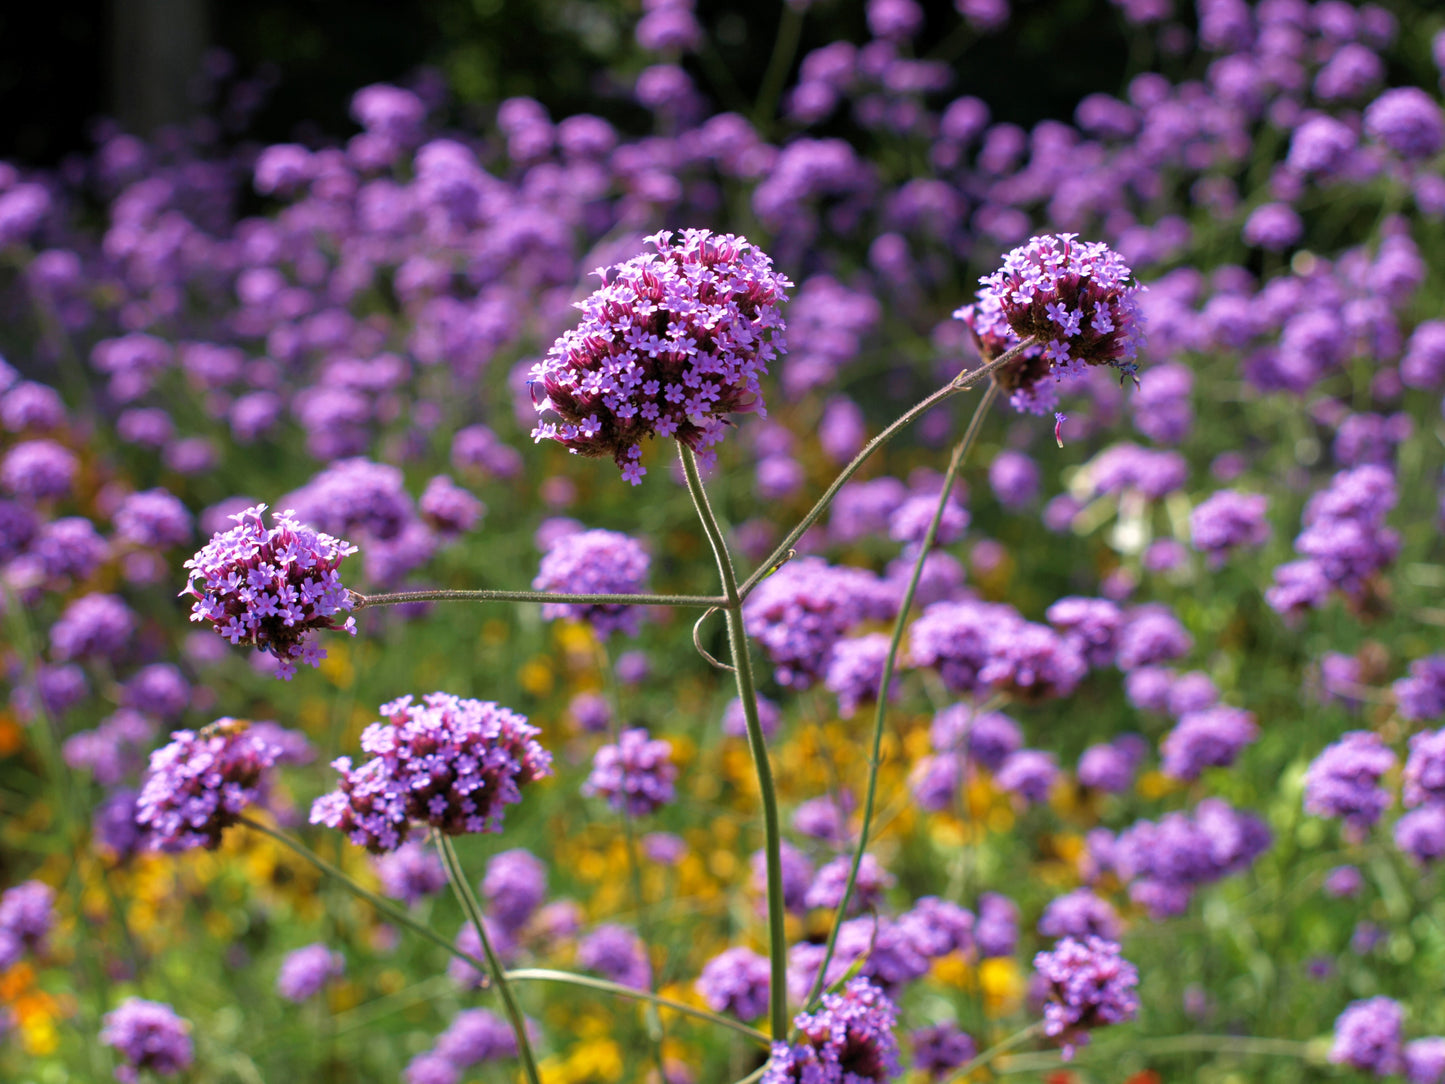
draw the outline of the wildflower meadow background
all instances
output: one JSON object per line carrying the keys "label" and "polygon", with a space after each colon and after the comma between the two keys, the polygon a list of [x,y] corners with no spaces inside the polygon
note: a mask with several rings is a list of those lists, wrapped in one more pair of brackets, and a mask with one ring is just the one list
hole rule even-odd
{"label": "wildflower meadow background", "polygon": [[328,48],[302,15],[269,8],[249,38],[278,56],[206,54],[185,121],[138,133],[99,118],[82,153],[19,121],[0,179],[0,1081],[268,1082],[811,1084],[1017,1080],[1069,1084],[1445,1080],[1445,904],[1438,898],[1445,820],[1445,12],[1426,0],[955,0],[789,0],[781,4],[608,3],[435,5],[431,38],[364,5],[345,34],[396,35],[405,62],[341,88],[314,75]]}

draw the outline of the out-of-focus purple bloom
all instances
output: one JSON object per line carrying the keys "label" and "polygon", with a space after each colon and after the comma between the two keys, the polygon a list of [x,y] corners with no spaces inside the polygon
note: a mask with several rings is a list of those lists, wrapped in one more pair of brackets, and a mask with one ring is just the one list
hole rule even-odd
{"label": "out-of-focus purple bloom", "polygon": [[1242,236],[1247,245],[1272,251],[1281,251],[1292,246],[1302,238],[1304,228],[1303,223],[1296,211],[1286,203],[1265,203],[1252,212],[1244,224]]}
{"label": "out-of-focus purple bloom", "polygon": [[[824,678],[824,686],[837,696],[840,716],[851,719],[861,703],[876,701],[881,683],[884,666],[889,650],[890,637],[883,633],[871,633],[857,638],[841,640],[835,645]],[[897,696],[898,678],[895,673],[890,682],[888,691],[890,700]]]}
{"label": "out-of-focus purple bloom", "polygon": [[496,1014],[484,1009],[469,1009],[459,1013],[436,1041],[434,1052],[457,1070],[464,1070],[485,1062],[517,1056],[517,1038],[510,1025]]}
{"label": "out-of-focus purple bloom", "polygon": [[489,860],[481,886],[482,894],[488,905],[488,914],[505,930],[512,932],[524,926],[546,897],[546,866],[526,849],[513,849],[498,853]]}
{"label": "out-of-focus purple bloom", "polygon": [[[731,737],[746,737],[746,720],[743,706],[740,698],[733,698],[725,708],[722,720],[722,729],[724,734]],[[756,699],[760,726],[765,737],[770,737],[774,735],[781,720],[781,710],[777,704],[759,694]]]}
{"label": "out-of-focus purple bloom", "polygon": [[1439,104],[1425,91],[1417,87],[1398,87],[1385,91],[1366,108],[1364,114],[1364,129],[1367,135],[1385,145],[1406,160],[1417,161],[1434,157],[1445,145],[1445,123]]}
{"label": "out-of-focus purple bloom", "polygon": [[647,989],[651,975],[651,968],[643,941],[631,930],[618,925],[601,925],[581,940],[577,952],[577,963],[585,969],[595,971],[611,981],[637,989]]}
{"label": "out-of-focus purple bloom", "polygon": [[[591,594],[639,594],[645,585],[651,559],[638,541],[622,533],[603,530],[587,530],[559,537],[542,560],[532,586],[539,591]],[[612,604],[546,603],[541,613],[545,619],[567,618],[589,623],[599,635],[605,637],[616,631],[635,636],[639,627],[640,611],[634,606]]]}
{"label": "out-of-focus purple bloom", "polygon": [[355,635],[354,618],[338,623],[336,617],[354,605],[336,570],[345,557],[356,552],[356,546],[303,526],[286,511],[272,518],[275,525],[268,530],[261,519],[266,505],[257,505],[231,517],[238,526],[219,534],[183,566],[190,571],[185,593],[194,597],[191,621],[208,621],[233,644],[250,644],[277,657],[277,675],[288,679],[294,675],[296,659],[317,666],[326,653],[309,638],[314,629],[336,629]]}
{"label": "out-of-focus purple bloom", "polygon": [[129,788],[121,788],[111,792],[96,808],[92,817],[92,836],[94,845],[109,861],[122,864],[139,852],[144,842],[142,833],[135,821],[136,802],[139,792]]}
{"label": "out-of-focus purple bloom", "polygon": [[882,1084],[902,1074],[895,1035],[896,1008],[884,993],[863,976],[851,979],[840,993],[824,995],[816,1013],[801,1013],[793,1021],[799,1033],[798,1043],[775,1042],[760,1084]]}
{"label": "out-of-focus purple bloom", "polygon": [[1193,509],[1190,516],[1191,540],[1194,547],[1209,556],[1213,565],[1217,567],[1229,553],[1241,546],[1258,547],[1268,540],[1270,529],[1266,517],[1268,498],[1258,494],[1248,494],[1222,490],[1213,494]]}
{"label": "out-of-focus purple bloom", "polygon": [[1017,795],[1029,803],[1039,803],[1047,801],[1049,793],[1058,777],[1058,769],[1053,753],[1038,750],[1022,749],[1009,755],[999,769],[995,781],[1000,789]]}
{"label": "out-of-focus purple bloom", "polygon": [[1118,943],[1090,935],[1081,941],[1067,936],[1050,952],[1039,952],[1033,965],[1048,987],[1048,999],[1044,1007],[1044,1033],[1060,1041],[1064,1060],[1071,1059],[1076,1048],[1088,1043],[1091,1028],[1130,1021],[1138,1014],[1139,1002],[1135,992],[1138,982],[1137,969],[1121,956]]}
{"label": "out-of-focus purple bloom", "polygon": [[1428,866],[1440,860],[1445,854],[1445,808],[1438,805],[1429,805],[1407,813],[1399,819],[1394,828],[1394,837],[1397,847],[1419,865]]}
{"label": "out-of-focus purple bloom", "polygon": [[124,702],[133,709],[162,720],[171,720],[182,714],[190,702],[190,686],[178,668],[168,663],[156,663],[141,668],[126,683],[124,689]]}
{"label": "out-of-focus purple bloom", "polygon": [[101,658],[115,662],[129,649],[137,623],[135,614],[120,597],[112,594],[84,595],[70,603],[50,631],[51,652],[60,661]]}
{"label": "out-of-focus purple bloom", "polygon": [[1001,270],[982,279],[976,302],[954,313],[971,327],[988,357],[995,357],[1028,336],[1035,339],[1022,358],[1010,364],[995,378],[1012,393],[1011,401],[1017,409],[1043,413],[1052,410],[1058,396],[1043,380],[1052,374],[1054,381],[1082,375],[1086,366],[1109,365],[1132,377],[1144,332],[1136,300],[1138,287],[1130,283],[1132,272],[1121,257],[1102,242],[1079,242],[1075,234],[1037,236],[1005,255]]}
{"label": "out-of-focus purple bloom", "polygon": [[775,676],[781,686],[807,688],[825,671],[836,643],[852,626],[869,617],[885,616],[888,606],[883,602],[876,578],[866,570],[830,565],[820,558],[806,557],[792,560],[762,582],[743,604],[743,617],[747,633],[758,640],[775,667]]}
{"label": "out-of-focus purple bloom", "polygon": [[276,983],[277,993],[284,999],[298,1003],[309,999],[319,992],[331,981],[342,976],[345,971],[345,959],[339,952],[332,951],[324,943],[316,943],[291,952],[283,961]]}
{"label": "out-of-focus purple bloom", "polygon": [[1029,507],[1037,499],[1040,481],[1039,470],[1033,459],[1023,452],[1004,450],[996,455],[989,469],[989,482],[994,495],[1005,508],[1016,511]]}
{"label": "out-of-focus purple bloom", "polygon": [[463,534],[475,527],[485,511],[485,505],[468,491],[457,485],[447,475],[437,475],[431,479],[418,502],[418,509],[427,523],[445,537]]}
{"label": "out-of-focus purple bloom", "polygon": [[1105,666],[1113,662],[1118,634],[1124,623],[1123,615],[1118,606],[1109,600],[1077,597],[1065,597],[1052,604],[1046,612],[1047,620],[1084,659],[1091,666]]}
{"label": "out-of-focus purple bloom", "polygon": [[1213,707],[1219,702],[1219,692],[1212,679],[1201,671],[1189,671],[1173,678],[1168,690],[1168,712],[1177,717],[1194,712],[1199,712]]}
{"label": "out-of-focus purple bloom", "polygon": [[500,831],[504,807],[521,800],[521,787],[551,773],[551,755],[535,740],[541,733],[521,716],[494,703],[460,698],[441,692],[426,695],[418,706],[408,694],[379,708],[384,721],[372,723],[362,733],[361,748],[373,758],[355,769],[349,757],[340,757],[331,765],[343,775],[338,789],[314,801],[309,820],[343,831],[355,843],[375,853],[394,850],[406,841],[414,822],[424,823],[449,835]]}
{"label": "out-of-focus purple bloom", "polygon": [[1418,733],[1410,737],[1409,750],[1404,769],[1404,804],[1408,806],[1445,804],[1445,729]]}
{"label": "out-of-focus purple bloom", "polygon": [[[798,914],[807,910],[808,906],[805,902],[814,878],[813,865],[803,852],[784,840],[780,851],[785,909]],[[766,890],[766,855],[761,849],[750,857],[751,887],[760,894]]]}
{"label": "out-of-focus purple bloom", "polygon": [[1445,714],[1445,654],[1415,660],[1410,664],[1409,676],[1396,681],[1392,687],[1398,712],[1402,718],[1414,722],[1434,720]]}
{"label": "out-of-focus purple bloom", "polygon": [[996,893],[985,893],[979,897],[977,920],[974,929],[974,938],[981,958],[1011,957],[1016,950],[1018,938],[1019,908],[1008,898]]}
{"label": "out-of-focus purple bloom", "polygon": [[578,693],[569,704],[568,712],[580,730],[589,733],[601,733],[608,729],[612,720],[612,713],[606,697],[599,693],[589,691]]}
{"label": "out-of-focus purple bloom", "polygon": [[1161,743],[1163,773],[1181,780],[1197,780],[1205,767],[1227,767],[1233,764],[1242,749],[1257,737],[1258,729],[1252,713],[1223,704],[1183,714],[1176,726]]}
{"label": "out-of-focus purple bloom", "polygon": [[908,496],[907,488],[902,481],[891,477],[883,477],[862,482],[850,482],[840,490],[832,506],[829,522],[829,536],[835,543],[843,544],[884,533],[893,514]]}
{"label": "out-of-focus purple bloom", "polygon": [[0,972],[7,970],[26,952],[40,953],[44,950],[45,940],[55,921],[54,907],[55,893],[49,885],[37,880],[30,880],[7,889],[0,897]]}
{"label": "out-of-focus purple bloom", "polygon": [[1380,778],[1396,764],[1396,756],[1373,731],[1349,731],[1338,741],[1328,746],[1312,761],[1305,775],[1304,810],[1316,815],[1342,819],[1350,836],[1361,838],[1383,813],[1392,800],[1389,792],[1379,785]]}
{"label": "out-of-focus purple bloom", "polygon": [[1246,868],[1270,846],[1271,835],[1264,823],[1252,814],[1236,810],[1220,799],[1202,800],[1191,815],[1180,812],[1168,813],[1157,822],[1141,820],[1120,834],[1108,850],[1108,863],[1130,886],[1130,895],[1156,918],[1180,914],[1187,908],[1192,890]]}
{"label": "out-of-focus purple bloom", "polygon": [[[888,528],[890,537],[898,542],[921,544],[938,506],[938,493],[910,495],[890,514]],[[962,537],[970,521],[969,513],[951,495],[945,501],[942,515],[934,541],[934,545],[948,545]]]}
{"label": "out-of-focus purple bloom", "polygon": [[9,449],[0,461],[0,487],[24,501],[31,502],[68,497],[71,493],[79,466],[78,458],[68,449],[54,441],[42,439],[21,442]]}
{"label": "out-of-focus purple bloom", "polygon": [[1331,896],[1338,898],[1350,898],[1358,895],[1364,886],[1364,878],[1356,866],[1344,865],[1330,870],[1323,883],[1324,891]]}
{"label": "out-of-focus purple bloom", "polygon": [[735,947],[726,950],[709,961],[704,967],[695,985],[704,1002],[715,1012],[730,1012],[745,1021],[755,1020],[763,1015],[768,1009],[770,975],[768,959],[747,948]]}
{"label": "out-of-focus purple bloom", "polygon": [[1403,1049],[1403,1058],[1405,1079],[1411,1084],[1438,1084],[1445,1076],[1445,1037],[1429,1037],[1409,1042]]}
{"label": "out-of-focus purple bloom", "polygon": [[1039,920],[1038,931],[1041,936],[1052,938],[1070,937],[1081,940],[1091,936],[1117,942],[1120,934],[1120,921],[1114,907],[1085,887],[1061,896],[1057,897],[1048,904]]}
{"label": "out-of-focus purple bloom", "polygon": [[408,842],[392,851],[378,855],[373,859],[374,867],[386,894],[411,906],[444,890],[447,885],[446,871],[439,856],[421,842]]}
{"label": "out-of-focus purple bloom", "polygon": [[128,709],[121,709],[104,719],[94,730],[77,732],[65,740],[63,753],[66,765],[74,769],[88,769],[101,786],[113,786],[139,768],[143,762],[143,753],[155,736],[155,725],[143,715]]}
{"label": "out-of-focus purple bloom", "polygon": [[913,1066],[915,1070],[926,1073],[930,1079],[937,1079],[969,1062],[978,1052],[974,1039],[955,1025],[946,1023],[915,1030],[909,1037],[913,1050]]}
{"label": "out-of-focus purple bloom", "polygon": [[182,502],[167,490],[158,488],[128,495],[113,517],[118,537],[140,546],[163,549],[184,544],[190,540],[193,528],[191,515]]}
{"label": "out-of-focus purple bloom", "polygon": [[104,1017],[99,1041],[114,1048],[126,1063],[116,1068],[116,1078],[124,1084],[135,1084],[139,1079],[139,1071],[146,1070],[161,1075],[172,1075],[188,1069],[193,1060],[193,1046],[189,1035],[190,1024],[175,1013],[169,1005],[132,997]]}
{"label": "out-of-focus purple bloom", "polygon": [[582,789],[585,795],[604,797],[612,807],[631,816],[647,815],[675,799],[676,767],[672,761],[672,744],[664,739],[652,739],[646,728],[632,728],[621,732],[617,743],[601,746],[595,755],[591,774]]}
{"label": "out-of-focus purple bloom", "polygon": [[[858,874],[849,903],[848,913],[852,914],[880,905],[886,891],[896,883],[896,878],[885,869],[872,854],[865,853],[860,864]],[[836,908],[841,900],[853,859],[847,855],[840,855],[819,869],[806,893],[804,904],[807,908]]]}
{"label": "out-of-focus purple bloom", "polygon": [[1128,672],[1144,666],[1151,666],[1176,659],[1187,653],[1193,645],[1193,640],[1174,616],[1162,606],[1139,607],[1130,615],[1119,635],[1115,662],[1120,670]]}
{"label": "out-of-focus purple bloom", "polygon": [[1383,1076],[1399,1072],[1403,1066],[1402,1050],[1403,1008],[1397,1001],[1386,997],[1376,997],[1353,1002],[1337,1018],[1334,1028],[1334,1040],[1329,1056],[1329,1061]]}
{"label": "out-of-focus purple bloom", "polygon": [[641,440],[648,436],[674,437],[706,457],[724,435],[726,414],[763,411],[759,378],[785,346],[779,306],[793,283],[773,270],[770,259],[742,238],[688,229],[677,246],[665,229],[646,240],[658,250],[604,271],[604,285],[581,304],[583,324],[564,334],[530,373],[543,393],[537,411],[558,415],[558,421],[541,421],[532,432],[535,439],[554,439],[577,454],[612,457],[628,481],[637,484],[643,476]]}
{"label": "out-of-focus purple bloom", "polygon": [[1117,743],[1093,745],[1087,748],[1080,757],[1077,770],[1079,784],[1107,793],[1121,793],[1129,788],[1139,761],[1131,750]]}
{"label": "out-of-focus purple bloom", "polygon": [[177,851],[198,847],[216,849],[226,828],[236,823],[242,812],[264,794],[265,773],[275,762],[282,751],[243,722],[223,717],[198,733],[187,730],[173,732],[170,744],[152,753],[147,774],[136,806],[136,821],[147,833],[146,845],[150,850]]}
{"label": "out-of-focus purple bloom", "polygon": [[1425,320],[1416,326],[1407,343],[1405,352],[1400,364],[1400,380],[1408,387],[1425,389],[1438,387],[1445,382],[1445,320]]}
{"label": "out-of-focus purple bloom", "polygon": [[[491,919],[484,916],[482,922],[487,938],[499,960],[505,964],[515,958],[518,950],[517,944],[511,933],[503,929]],[[486,984],[487,980],[483,972],[461,957],[454,954],[448,962],[447,976],[465,990],[476,990]],[[453,943],[459,951],[475,959],[482,959],[484,952],[476,927],[469,921],[464,921]]]}
{"label": "out-of-focus purple bloom", "polygon": [[838,800],[828,795],[802,802],[795,811],[792,820],[793,829],[800,834],[838,847],[849,839],[848,817],[853,805],[851,795],[845,791]]}

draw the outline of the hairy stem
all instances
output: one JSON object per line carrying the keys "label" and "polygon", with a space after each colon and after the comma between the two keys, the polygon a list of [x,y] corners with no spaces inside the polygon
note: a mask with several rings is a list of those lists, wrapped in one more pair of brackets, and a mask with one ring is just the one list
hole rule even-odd
{"label": "hairy stem", "polygon": [[979,402],[963,437],[954,450],[945,474],[935,509],[916,558],[894,624],[888,652],[885,658],[877,700],[861,828],[846,883],[832,922],[823,958],[806,1002],[810,1007],[824,987],[827,968],[834,954],[837,939],[855,889],[858,873],[870,838],[881,759],[881,746],[886,727],[887,692],[895,670],[897,657],[926,558],[933,545],[953,486],[961,466],[975,443],[984,418],[998,391],[998,383],[990,382]]}
{"label": "hairy stem", "polygon": [[803,535],[826,511],[842,487],[873,454],[924,413],[953,396],[965,390],[1018,357],[1034,341],[1030,336],[995,359],[978,368],[964,373],[917,404],[870,441],[839,474],[812,508],[756,570],[742,583],[739,593],[744,600],[768,574],[791,556],[792,548]]}
{"label": "hairy stem", "polygon": [[534,591],[486,590],[440,590],[411,591],[368,595],[350,591],[354,611],[377,606],[446,601],[552,603],[611,605],[647,605],[707,608],[721,605],[726,601],[720,597],[684,595],[620,594],[575,594]]}
{"label": "hairy stem", "polygon": [[433,836],[444,863],[454,892],[478,935],[488,967],[515,1035],[524,1072],[530,1084],[541,1084],[540,1075],[530,1043],[525,1019],[505,976],[505,970],[497,957],[486,932],[480,906],[466,878],[450,838],[442,832],[433,830]]}
{"label": "hairy stem", "polygon": [[786,940],[781,858],[781,834],[775,786],[757,705],[756,690],[741,613],[742,602],[730,553],[703,486],[692,450],[679,442],[679,449],[689,491],[714,554],[725,595],[724,610],[736,683],[745,719],[749,746],[758,780],[764,824],[770,971],[770,1025],[772,1037],[781,1040],[788,1031],[786,976]]}

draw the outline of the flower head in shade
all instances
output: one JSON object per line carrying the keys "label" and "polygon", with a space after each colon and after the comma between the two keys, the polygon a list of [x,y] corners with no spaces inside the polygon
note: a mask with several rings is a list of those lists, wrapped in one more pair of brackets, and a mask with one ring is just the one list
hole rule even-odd
{"label": "flower head in shade", "polygon": [[[564,535],[556,540],[541,562],[533,586],[536,590],[584,594],[634,594],[643,590],[651,559],[638,541],[622,533],[604,530],[589,530]],[[635,606],[599,604],[546,603],[541,612],[545,619],[568,618],[589,623],[599,635],[604,637],[615,631],[636,635],[641,612]]]}
{"label": "flower head in shade", "polygon": [[[852,863],[850,855],[840,855],[819,869],[807,892],[804,902],[807,907],[836,908],[842,898]],[[896,878],[885,869],[872,854],[865,853],[860,863],[858,874],[849,903],[849,913],[878,906],[888,888],[896,883]]]}
{"label": "flower head in shade", "polygon": [[177,1015],[169,1005],[137,998],[130,998],[104,1017],[100,1041],[114,1048],[125,1063],[116,1069],[116,1078],[124,1084],[132,1084],[139,1079],[139,1071],[148,1070],[158,1075],[170,1075],[183,1071],[192,1064],[193,1054],[189,1023]]}
{"label": "flower head in shade", "polygon": [[1117,942],[1120,932],[1119,917],[1113,906],[1086,888],[1081,888],[1053,900],[1048,904],[1039,920],[1038,931],[1042,936],[1053,938],[1070,937],[1082,940],[1090,936]]}
{"label": "flower head in shade", "polygon": [[1194,508],[1190,515],[1191,538],[1194,548],[1208,555],[1213,565],[1218,566],[1230,552],[1242,546],[1258,547],[1267,540],[1271,531],[1266,517],[1268,498],[1262,495],[1223,490],[1213,494]]}
{"label": "flower head in shade", "polygon": [[974,937],[981,958],[1012,956],[1016,949],[1018,936],[1019,908],[1010,898],[997,893],[985,893],[979,898],[977,920],[974,927]]}
{"label": "flower head in shade", "polygon": [[891,1000],[865,977],[850,980],[840,993],[824,994],[817,1012],[799,1014],[794,1022],[799,1034],[796,1044],[775,1042],[760,1084],[882,1084],[901,1075],[895,1031],[897,1012]]}
{"label": "flower head in shade", "polygon": [[1129,282],[1132,272],[1121,257],[1102,242],[1078,242],[1076,234],[1041,235],[1005,254],[1002,269],[982,279],[976,302],[955,312],[975,333],[986,355],[994,358],[1030,335],[1036,340],[1023,357],[1004,368],[995,379],[1011,393],[1015,408],[1043,414],[1053,409],[1057,396],[1044,379],[1081,375],[1087,366],[1111,365],[1132,378],[1144,333],[1136,299],[1140,287]]}
{"label": "flower head in shade", "polygon": [[489,861],[481,887],[482,893],[488,904],[489,915],[506,930],[515,931],[525,925],[533,913],[546,897],[546,866],[527,850],[518,848],[498,853]]}
{"label": "flower head in shade", "polygon": [[1445,715],[1445,655],[1437,655],[1413,661],[1410,665],[1408,677],[1396,681],[1392,686],[1399,714],[1402,718],[1414,722],[1433,720]]}
{"label": "flower head in shade", "polygon": [[[858,637],[839,641],[835,646],[824,677],[824,685],[837,696],[840,716],[851,719],[860,704],[876,700],[882,680],[883,671],[890,644],[890,637],[883,633],[871,633]],[[896,696],[898,680],[895,674],[889,684],[889,700]]]}
{"label": "flower head in shade", "polygon": [[438,692],[425,696],[419,705],[408,695],[380,707],[383,720],[367,726],[361,737],[361,748],[372,758],[354,769],[348,756],[332,762],[342,776],[339,789],[315,800],[309,821],[342,830],[354,842],[377,854],[394,850],[407,840],[413,823],[424,823],[449,835],[500,831],[505,806],[521,800],[521,787],[551,773],[551,756],[536,740],[541,730],[528,724],[525,718],[499,705]]}
{"label": "flower head in shade", "polygon": [[531,370],[537,412],[556,414],[558,421],[542,420],[533,431],[535,439],[554,439],[575,454],[612,457],[628,481],[637,484],[643,475],[641,440],[650,436],[674,437],[697,452],[707,452],[723,438],[729,413],[765,413],[759,379],[785,347],[785,326],[779,307],[793,283],[773,270],[768,257],[741,237],[688,228],[675,245],[671,231],[662,231],[646,240],[657,250],[597,272],[604,284],[578,306],[585,315],[579,327],[565,333]]}
{"label": "flower head in shade", "polygon": [[1367,135],[1384,144],[1405,159],[1420,160],[1431,158],[1445,146],[1445,121],[1439,105],[1429,93],[1417,87],[1398,87],[1385,91],[1368,106],[1364,113],[1364,129]]}
{"label": "flower head in shade", "polygon": [[1406,1043],[1403,1051],[1404,1071],[1405,1079],[1411,1084],[1438,1084],[1445,1076],[1445,1037],[1429,1037]]}
{"label": "flower head in shade", "polygon": [[377,856],[374,861],[374,867],[381,883],[382,890],[389,896],[413,906],[423,899],[439,893],[447,887],[447,875],[441,860],[435,851],[421,843],[413,841],[404,844],[394,850]]}
{"label": "flower head in shade", "polygon": [[578,943],[577,962],[581,967],[598,973],[610,980],[637,989],[646,989],[650,983],[651,969],[644,944],[634,931],[620,925],[611,924],[598,927]]}
{"label": "flower head in shade", "polygon": [[276,983],[277,993],[284,999],[298,1003],[309,999],[319,992],[331,981],[342,976],[345,971],[345,961],[342,955],[329,949],[325,944],[317,943],[292,951],[283,961]]}
{"label": "flower head in shade", "polygon": [[435,1054],[445,1059],[457,1069],[464,1070],[484,1062],[517,1055],[517,1037],[509,1024],[496,1014],[484,1009],[469,1009],[459,1013],[448,1027],[438,1038],[434,1048]]}
{"label": "flower head in shade", "polygon": [[294,675],[297,659],[317,667],[326,653],[309,637],[314,629],[340,629],[355,635],[354,618],[337,619],[354,605],[336,570],[345,557],[358,551],[348,543],[305,527],[285,512],[273,517],[274,526],[267,530],[261,517],[266,505],[257,505],[231,517],[238,525],[216,536],[183,566],[191,571],[184,593],[195,597],[190,620],[208,621],[233,644],[251,645],[278,658],[277,675],[288,680]]}
{"label": "flower head in shade", "polygon": [[675,798],[676,767],[672,760],[672,744],[665,740],[652,738],[646,728],[632,728],[622,732],[617,743],[603,746],[595,753],[592,771],[583,787],[583,794],[604,797],[612,807],[633,816],[647,815]]}
{"label": "flower head in shade", "polygon": [[913,1050],[913,1067],[934,1079],[941,1077],[959,1068],[975,1057],[978,1051],[975,1040],[968,1034],[960,1030],[956,1025],[945,1023],[920,1029],[911,1033],[910,1040]]}
{"label": "flower head in shade", "polygon": [[996,782],[1000,789],[1017,795],[1028,803],[1045,802],[1059,774],[1054,755],[1050,752],[1028,749],[1021,749],[1009,755],[1000,767],[996,776]]}
{"label": "flower head in shade", "polygon": [[1411,736],[1403,774],[1404,782],[1403,798],[1406,806],[1431,805],[1445,805],[1445,729],[1435,731],[1426,731]]}
{"label": "flower head in shade", "polygon": [[1258,729],[1252,713],[1225,704],[1185,713],[1176,726],[1164,739],[1161,745],[1163,773],[1177,779],[1194,781],[1206,767],[1227,767],[1233,764],[1240,751],[1256,738]]}
{"label": "flower head in shade", "polygon": [[1137,1015],[1139,1003],[1135,990],[1138,983],[1137,969],[1122,957],[1117,943],[1093,935],[1081,940],[1065,936],[1051,952],[1039,952],[1033,965],[1048,987],[1048,999],[1044,1007],[1044,1032],[1061,1042],[1065,1060],[1071,1059],[1075,1048],[1088,1042],[1090,1028],[1129,1021]]}
{"label": "flower head in shade", "polygon": [[1348,833],[1361,838],[1390,805],[1391,795],[1379,784],[1380,778],[1396,764],[1396,756],[1374,732],[1357,730],[1348,732],[1338,741],[1326,747],[1311,763],[1305,775],[1304,809],[1316,815],[1344,820]]}
{"label": "flower head in shade", "polygon": [[1445,807],[1430,805],[1410,811],[1397,821],[1394,830],[1394,839],[1399,849],[1410,857],[1419,865],[1428,866],[1445,857]]}
{"label": "flower head in shade", "polygon": [[1118,634],[1124,623],[1123,614],[1114,602],[1104,599],[1070,596],[1058,600],[1046,610],[1046,619],[1084,659],[1091,666],[1104,666],[1113,662]]}
{"label": "flower head in shade", "polygon": [[40,951],[54,922],[54,890],[42,882],[31,880],[7,889],[0,897],[0,973],[17,962],[26,951]]}
{"label": "flower head in shade", "polygon": [[1384,1076],[1398,1072],[1402,1067],[1403,1009],[1399,1002],[1387,997],[1376,997],[1352,1002],[1337,1018],[1334,1029],[1334,1041],[1329,1054],[1329,1061]]}
{"label": "flower head in shade", "polygon": [[136,804],[136,823],[147,832],[146,846],[152,850],[177,851],[198,847],[216,849],[226,828],[236,823],[241,813],[264,793],[265,775],[284,751],[246,723],[223,717],[200,731],[181,730],[173,733],[169,744],[151,754],[148,771]]}
{"label": "flower head in shade", "polygon": [[52,655],[59,660],[102,658],[115,662],[126,652],[133,638],[136,627],[136,615],[118,595],[98,593],[79,597],[70,603],[50,631]]}
{"label": "flower head in shade", "polygon": [[696,983],[696,989],[710,1009],[717,1012],[730,1012],[745,1021],[755,1020],[766,1012],[769,1004],[770,968],[767,958],[747,948],[736,947],[728,949],[711,959],[704,967]]}

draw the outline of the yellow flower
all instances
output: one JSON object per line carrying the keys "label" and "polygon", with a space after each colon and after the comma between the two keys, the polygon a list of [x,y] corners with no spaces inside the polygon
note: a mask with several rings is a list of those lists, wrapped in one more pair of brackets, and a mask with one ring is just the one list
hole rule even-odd
{"label": "yellow flower", "polygon": [[1021,1005],[1026,989],[1026,984],[1017,962],[1011,958],[989,958],[979,964],[979,982],[984,995],[985,1009],[992,1017],[1013,1014]]}

